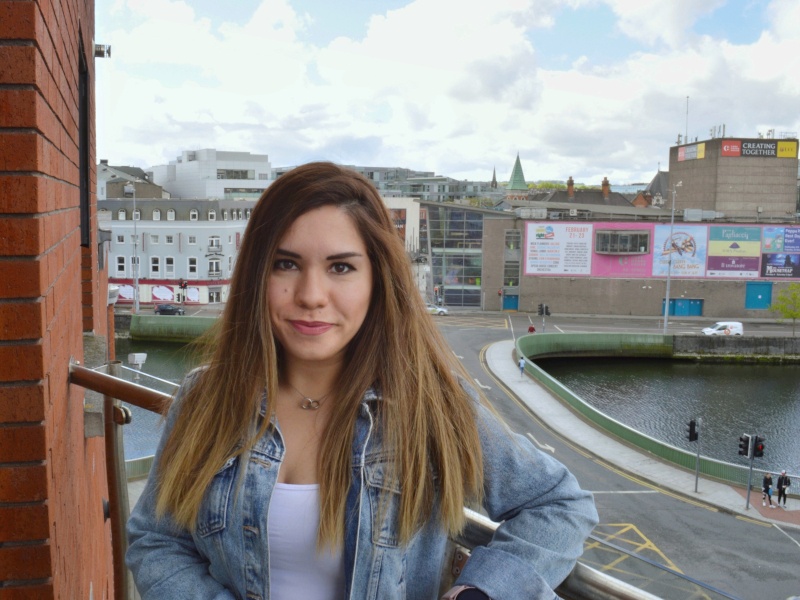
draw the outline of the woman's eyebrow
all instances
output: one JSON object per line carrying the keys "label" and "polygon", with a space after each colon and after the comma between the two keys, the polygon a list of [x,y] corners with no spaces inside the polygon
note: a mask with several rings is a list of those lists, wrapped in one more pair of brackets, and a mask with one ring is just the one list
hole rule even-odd
{"label": "woman's eyebrow", "polygon": [[[353,258],[360,258],[364,256],[362,253],[352,251],[350,252],[343,252],[327,256],[325,260],[339,260]],[[288,250],[280,248],[276,248],[276,254],[298,259],[302,258],[301,254]]]}

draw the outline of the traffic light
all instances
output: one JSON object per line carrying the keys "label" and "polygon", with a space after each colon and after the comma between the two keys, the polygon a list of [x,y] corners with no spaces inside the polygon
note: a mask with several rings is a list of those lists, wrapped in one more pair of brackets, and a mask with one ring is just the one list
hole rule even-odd
{"label": "traffic light", "polygon": [[541,316],[544,314],[544,305],[541,303],[539,303],[538,306],[538,315]]}
{"label": "traffic light", "polygon": [[691,419],[687,424],[686,431],[688,440],[691,442],[698,440],[698,434],[696,424],[697,426],[695,419]]}
{"label": "traffic light", "polygon": [[750,435],[744,433],[739,439],[739,449],[738,454],[743,456],[750,457]]}
{"label": "traffic light", "polygon": [[753,457],[763,457],[765,445],[765,438],[759,436],[755,436],[754,440],[753,449]]}
{"label": "traffic light", "polygon": [[551,313],[550,312],[549,305],[544,305],[544,313],[546,316],[550,316]]}

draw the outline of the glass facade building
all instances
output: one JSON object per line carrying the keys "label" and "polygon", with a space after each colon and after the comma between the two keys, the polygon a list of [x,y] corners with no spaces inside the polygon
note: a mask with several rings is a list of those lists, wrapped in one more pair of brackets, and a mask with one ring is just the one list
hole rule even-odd
{"label": "glass facade building", "polygon": [[421,253],[428,256],[430,260],[432,281],[436,295],[443,298],[444,304],[454,306],[481,307],[481,286],[483,231],[483,214],[458,205],[446,204],[437,205],[425,204],[420,208],[420,247]]}

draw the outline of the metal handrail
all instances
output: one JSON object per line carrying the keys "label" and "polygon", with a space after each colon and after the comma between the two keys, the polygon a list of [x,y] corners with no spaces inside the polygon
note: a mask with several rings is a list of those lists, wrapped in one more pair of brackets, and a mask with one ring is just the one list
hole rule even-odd
{"label": "metal handrail", "polygon": [[[105,404],[107,429],[106,451],[122,452],[121,441],[115,430],[126,423],[119,417],[119,407],[112,400],[120,400],[143,409],[164,414],[173,398],[168,394],[72,363],[70,367],[70,383],[104,394],[108,400]],[[578,562],[568,577],[555,591],[567,600],[658,600],[658,597]],[[106,460],[109,467],[109,488],[114,481],[117,492],[110,491],[110,506],[114,544],[115,576],[119,567],[121,581],[127,581],[127,575],[123,560],[126,542],[124,524],[127,515],[121,514],[123,505],[127,510],[127,490],[119,489],[127,485],[117,467],[117,456]],[[489,543],[498,524],[478,513],[465,507],[467,522],[463,531],[451,539],[451,544],[468,550]],[[651,561],[646,561],[654,566],[716,593],[719,591]],[[117,600],[124,600],[127,596],[120,591],[121,583],[117,588]],[[606,543],[593,537],[594,542]],[[123,501],[113,501],[117,496]],[[110,422],[113,429],[107,428]]]}

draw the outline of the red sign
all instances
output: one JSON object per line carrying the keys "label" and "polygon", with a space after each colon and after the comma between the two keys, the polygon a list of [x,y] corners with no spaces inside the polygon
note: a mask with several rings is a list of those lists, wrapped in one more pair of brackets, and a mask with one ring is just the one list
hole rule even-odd
{"label": "red sign", "polygon": [[741,141],[737,140],[724,140],[721,145],[721,155],[727,157],[737,157],[741,156]]}

